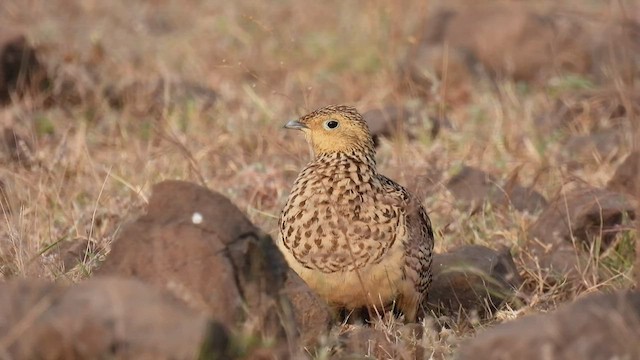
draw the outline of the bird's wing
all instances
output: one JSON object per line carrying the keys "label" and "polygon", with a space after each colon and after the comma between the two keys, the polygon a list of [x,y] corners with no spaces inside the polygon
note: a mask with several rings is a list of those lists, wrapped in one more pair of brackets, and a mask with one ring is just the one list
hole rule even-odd
{"label": "bird's wing", "polygon": [[425,294],[431,281],[431,264],[434,242],[434,236],[431,221],[426,211],[419,200],[408,192],[405,188],[382,175],[382,180],[385,187],[389,189],[388,191],[399,192],[404,202],[404,208],[406,219],[407,236],[405,240],[405,258],[407,267],[411,269],[418,278],[417,285],[419,293]]}
{"label": "bird's wing", "polygon": [[419,233],[415,233],[416,237],[423,239],[429,239],[433,243],[433,233],[430,219],[421,203],[416,197],[411,195],[407,189],[390,179],[380,174],[380,179],[390,196],[397,199],[401,199],[407,217],[407,221],[411,222],[411,226],[419,231]]}

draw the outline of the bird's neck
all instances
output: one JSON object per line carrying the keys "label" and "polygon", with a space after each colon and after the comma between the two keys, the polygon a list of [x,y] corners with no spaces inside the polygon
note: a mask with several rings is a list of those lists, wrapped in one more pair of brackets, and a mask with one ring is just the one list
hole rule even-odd
{"label": "bird's neck", "polygon": [[375,152],[352,150],[351,151],[333,152],[329,152],[316,154],[314,162],[324,164],[331,167],[343,167],[349,163],[354,163],[358,164],[365,169],[374,173],[377,173],[376,169]]}

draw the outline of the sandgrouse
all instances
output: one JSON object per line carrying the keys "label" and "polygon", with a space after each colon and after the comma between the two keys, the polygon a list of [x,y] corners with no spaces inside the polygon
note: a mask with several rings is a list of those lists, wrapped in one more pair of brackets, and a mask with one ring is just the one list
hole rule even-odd
{"label": "sandgrouse", "polygon": [[335,309],[345,310],[367,308],[388,309],[393,303],[405,316],[405,320],[414,322],[431,281],[431,264],[434,239],[430,219],[419,201],[400,185],[377,172],[374,145],[367,125],[362,116],[352,107],[339,105],[324,107],[286,124],[285,128],[301,130],[313,149],[314,158],[297,177],[280,219],[278,245],[291,267],[322,297]]}

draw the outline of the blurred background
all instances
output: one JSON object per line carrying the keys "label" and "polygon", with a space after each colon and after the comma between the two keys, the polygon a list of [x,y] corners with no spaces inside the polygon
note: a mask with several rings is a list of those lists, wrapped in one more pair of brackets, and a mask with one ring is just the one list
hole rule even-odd
{"label": "blurred background", "polygon": [[[278,217],[294,178],[311,156],[302,135],[281,129],[286,121],[325,105],[346,103],[363,112],[376,138],[379,170],[421,196],[437,230],[436,251],[441,252],[466,244],[509,248],[524,282],[531,287],[530,308],[544,308],[593,288],[618,288],[631,285],[635,234],[633,219],[637,196],[638,136],[640,41],[640,4],[632,0],[590,1],[341,1],[279,0],[275,1],[155,0],[136,1],[62,0],[3,0],[0,4],[0,119],[3,130],[0,146],[0,201],[4,214],[0,228],[0,273],[2,277],[31,276],[76,281],[88,277],[106,254],[122,226],[142,214],[152,184],[164,179],[184,179],[203,184],[229,197],[258,227],[275,236]],[[548,287],[540,269],[576,265],[586,259],[574,281]]]}

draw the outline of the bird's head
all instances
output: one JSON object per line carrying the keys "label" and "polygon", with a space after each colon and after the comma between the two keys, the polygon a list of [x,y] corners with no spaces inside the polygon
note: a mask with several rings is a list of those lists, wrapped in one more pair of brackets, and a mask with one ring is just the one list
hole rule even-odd
{"label": "bird's head", "polygon": [[359,114],[355,108],[343,105],[333,105],[318,109],[296,120],[289,121],[284,128],[301,130],[305,135],[306,140],[310,143],[316,156],[328,153],[351,152],[364,152],[370,154],[374,153],[374,144],[368,127],[361,114]]}

